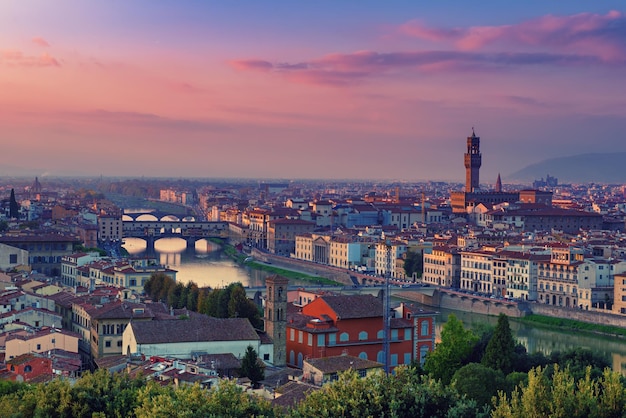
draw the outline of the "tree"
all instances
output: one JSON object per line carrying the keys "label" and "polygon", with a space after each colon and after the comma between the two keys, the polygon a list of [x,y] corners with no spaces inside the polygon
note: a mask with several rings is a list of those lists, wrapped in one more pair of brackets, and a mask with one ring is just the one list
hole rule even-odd
{"label": "tree", "polygon": [[449,384],[454,374],[461,366],[465,364],[478,338],[471,330],[465,330],[461,321],[457,319],[454,314],[450,314],[446,323],[443,327],[441,333],[441,342],[436,346],[435,350],[427,355],[423,369],[436,379],[440,379],[445,385]]}
{"label": "tree", "polygon": [[242,285],[234,287],[230,295],[230,299],[228,305],[228,315],[232,318],[238,317],[243,318],[248,318],[252,325],[256,328],[261,328],[262,322],[259,310],[254,302],[247,298],[246,292]]}
{"label": "tree", "polygon": [[19,205],[16,200],[14,189],[12,188],[10,193],[9,212],[9,217],[13,219],[19,219]]}
{"label": "tree", "polygon": [[259,382],[264,379],[264,370],[262,365],[260,364],[258,356],[256,352],[252,346],[248,346],[243,358],[242,359],[240,368],[239,373],[242,377],[248,377],[251,381],[254,388],[258,387]]}
{"label": "tree", "polygon": [[487,417],[488,413],[484,408],[478,407],[475,401],[462,398],[455,389],[425,376],[420,376],[402,365],[394,370],[395,376],[387,376],[381,371],[369,374],[361,379],[353,369],[342,373],[337,381],[325,384],[321,389],[310,392],[302,402],[289,412],[288,416],[295,417],[442,417]]}
{"label": "tree", "polygon": [[622,417],[626,404],[626,392],[621,382],[619,373],[612,371],[608,368],[604,370],[603,375],[598,379],[591,378],[591,367],[588,367],[584,377],[577,380],[572,376],[568,369],[562,370],[556,365],[551,381],[546,370],[539,368],[531,370],[528,375],[528,384],[517,389],[508,398],[505,393],[500,393],[495,403],[492,417],[497,418],[556,417],[580,418],[587,417]]}
{"label": "tree", "polygon": [[423,272],[423,256],[421,252],[406,251],[404,258],[404,267],[405,273],[407,277],[413,277],[413,274],[416,273],[417,277],[421,277]]}
{"label": "tree", "polygon": [[516,344],[511,332],[507,315],[500,313],[497,324],[493,334],[485,350],[485,354],[482,359],[482,364],[495,370],[499,370],[506,374],[510,373],[513,369],[515,353],[515,348]]}
{"label": "tree", "polygon": [[500,371],[491,368],[478,363],[469,363],[456,371],[452,379],[452,385],[458,390],[461,395],[466,395],[468,398],[476,401],[478,405],[490,405],[492,397],[497,396],[498,392],[507,389],[507,384],[504,374]]}

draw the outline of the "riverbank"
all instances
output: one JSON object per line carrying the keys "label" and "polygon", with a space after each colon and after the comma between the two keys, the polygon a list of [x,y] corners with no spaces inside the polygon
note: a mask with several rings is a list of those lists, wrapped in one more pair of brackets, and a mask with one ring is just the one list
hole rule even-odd
{"label": "riverbank", "polygon": [[614,336],[622,338],[626,338],[626,329],[621,327],[609,325],[595,324],[564,318],[553,317],[535,314],[531,314],[526,316],[514,319],[517,321],[529,324],[542,326],[553,329],[581,331],[587,332],[593,334],[599,334],[609,336]]}
{"label": "riverbank", "polygon": [[319,276],[309,274],[300,270],[274,266],[260,261],[255,260],[251,257],[238,251],[235,247],[220,240],[216,239],[211,239],[211,241],[222,248],[223,252],[240,265],[248,267],[252,269],[259,270],[283,276],[289,279],[295,279],[303,281],[309,281],[315,284],[322,285],[327,285],[334,286],[342,284],[332,280]]}

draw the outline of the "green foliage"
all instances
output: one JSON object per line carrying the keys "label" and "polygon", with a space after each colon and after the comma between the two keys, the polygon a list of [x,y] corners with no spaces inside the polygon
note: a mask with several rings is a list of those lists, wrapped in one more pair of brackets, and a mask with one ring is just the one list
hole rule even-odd
{"label": "green foliage", "polygon": [[325,385],[321,389],[310,393],[289,415],[293,417],[477,417],[488,416],[487,412],[477,406],[475,402],[462,398],[454,388],[445,386],[439,381],[413,373],[409,368],[397,367],[394,375],[388,376],[381,372],[372,373],[364,378],[359,378],[356,372],[351,370],[340,375],[339,380]]}
{"label": "green foliage", "polygon": [[611,366],[609,360],[605,357],[588,349],[578,347],[564,352],[553,352],[549,358],[553,364],[546,367],[547,372],[551,374],[555,363],[561,369],[568,369],[570,374],[576,379],[580,379],[584,377],[589,367],[591,378],[599,378],[605,369]]}
{"label": "green foliage", "polygon": [[611,335],[626,336],[626,328],[615,326],[596,324],[589,323],[563,318],[552,317],[533,314],[518,319],[519,321],[549,326],[569,329],[581,331],[598,332],[605,334]]}
{"label": "green foliage", "polygon": [[8,230],[8,223],[6,221],[2,220],[0,220],[0,232],[4,232]]}
{"label": "green foliage", "polygon": [[241,366],[239,372],[240,376],[249,378],[255,388],[258,387],[259,382],[264,379],[264,368],[258,357],[257,353],[252,346],[248,346],[245,354],[241,361]]}
{"label": "green foliage", "polygon": [[513,369],[515,357],[515,351],[516,343],[512,335],[507,316],[501,313],[498,318],[497,324],[493,334],[485,350],[485,353],[482,359],[482,364],[495,370],[499,370],[506,374],[510,373]]}
{"label": "green foliage", "polygon": [[10,193],[9,210],[9,217],[13,219],[19,219],[19,205],[16,200],[15,193],[14,189],[12,188]]}
{"label": "green foliage", "polygon": [[508,384],[503,373],[499,371],[478,363],[469,363],[456,371],[452,379],[452,384],[458,391],[462,395],[466,395],[468,398],[476,401],[478,405],[490,405],[493,397],[497,396],[499,391],[503,391],[508,389]]}
{"label": "green foliage", "polygon": [[241,283],[233,283],[223,289],[198,288],[196,284],[191,282],[186,285],[175,281],[164,273],[154,273],[144,286],[144,291],[155,301],[164,301],[170,306],[176,309],[186,308],[191,311],[199,312],[216,318],[248,318],[255,328],[262,328],[263,322],[260,310],[254,302],[247,298],[245,289]]}
{"label": "green foliage", "polygon": [[96,252],[101,256],[106,256],[107,252],[104,250],[99,248],[91,247],[86,247],[83,245],[75,245],[72,249],[76,252],[82,252],[87,253]]}
{"label": "green foliage", "polygon": [[467,363],[467,360],[479,338],[470,330],[465,329],[462,322],[456,318],[455,314],[450,314],[446,323],[443,327],[441,333],[441,342],[436,346],[435,350],[427,355],[424,366],[424,370],[436,379],[441,379],[444,384],[449,384],[455,372],[462,366]]}
{"label": "green foliage", "polygon": [[160,418],[219,417],[236,417],[246,418],[256,416],[275,417],[277,413],[266,400],[248,395],[232,381],[222,380],[215,389],[208,391],[201,388],[197,385],[184,385],[176,389],[169,386],[164,387],[152,382],[143,388],[139,390],[138,397],[139,405],[134,411],[137,418]]}
{"label": "green foliage", "polygon": [[498,398],[494,403],[493,417],[519,418],[534,417],[576,418],[599,417],[622,417],[626,403],[626,391],[621,383],[619,374],[607,368],[598,379],[591,378],[589,367],[582,379],[575,379],[567,369],[563,370],[556,367],[551,380],[545,370],[539,368],[531,370],[528,375],[528,384],[516,390],[508,397],[505,393],[500,393]]}
{"label": "green foliage", "polygon": [[417,277],[421,277],[423,272],[423,254],[420,252],[407,251],[405,254],[404,263],[404,267],[405,273],[407,277],[413,277],[413,273],[416,273]]}

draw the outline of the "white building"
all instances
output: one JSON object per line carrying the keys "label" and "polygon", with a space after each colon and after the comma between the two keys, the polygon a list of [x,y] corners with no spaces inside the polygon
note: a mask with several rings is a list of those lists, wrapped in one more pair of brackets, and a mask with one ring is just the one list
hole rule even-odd
{"label": "white building", "polygon": [[205,354],[219,354],[230,353],[240,359],[244,356],[248,346],[252,346],[262,360],[272,364],[273,343],[263,340],[254,329],[247,318],[232,318],[226,319],[205,317],[179,320],[171,320],[136,322],[131,322],[124,331],[122,338],[123,353],[127,355],[134,354],[140,354],[148,357],[152,356],[173,357],[183,359]]}

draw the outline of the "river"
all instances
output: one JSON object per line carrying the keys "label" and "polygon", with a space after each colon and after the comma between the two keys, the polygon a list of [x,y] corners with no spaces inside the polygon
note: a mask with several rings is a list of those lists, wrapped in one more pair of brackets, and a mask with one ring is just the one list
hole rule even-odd
{"label": "river", "polygon": [[[162,238],[155,243],[156,256],[162,264],[178,271],[177,280],[183,283],[193,281],[201,287],[208,286],[214,288],[224,287],[233,282],[239,282],[248,287],[264,286],[266,278],[270,273],[243,267],[235,263],[221,251],[220,247],[204,240],[197,241],[195,250],[187,250],[185,240],[174,238]],[[519,322],[511,318],[510,325],[516,339],[527,347],[530,353],[538,351],[548,354],[556,350],[562,351],[578,347],[587,348],[609,357],[614,369],[626,376],[626,340],[614,337],[600,336],[584,332],[570,331],[562,331]],[[454,313],[467,327],[478,327],[486,324],[495,326],[498,317],[454,311],[440,310],[436,329],[438,338],[442,327],[450,313]],[[145,240],[126,237],[124,247],[132,256],[146,255]],[[300,283],[292,280],[291,284],[311,284],[304,281]]]}
{"label": "river", "polygon": [[[197,241],[194,249],[187,249],[185,240],[178,238],[163,238],[155,241],[155,254],[151,255],[156,257],[161,264],[177,271],[177,281],[185,284],[191,281],[202,287],[220,288],[232,283],[239,282],[246,287],[257,287],[265,285],[265,278],[274,273],[272,273],[240,266],[225,254],[218,245],[204,240]],[[146,244],[144,240],[136,238],[125,238],[123,247],[128,251],[131,256],[146,256]],[[291,284],[299,285],[311,284],[305,281],[290,280]]]}

